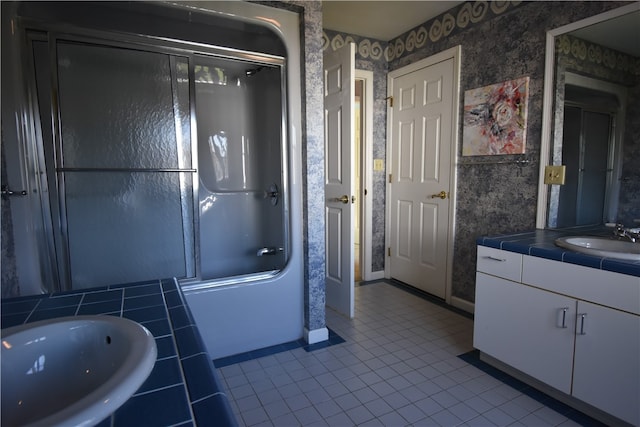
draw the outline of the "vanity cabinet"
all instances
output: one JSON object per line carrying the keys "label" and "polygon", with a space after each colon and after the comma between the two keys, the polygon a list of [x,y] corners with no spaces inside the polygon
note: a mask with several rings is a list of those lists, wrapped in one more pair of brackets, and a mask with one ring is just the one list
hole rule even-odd
{"label": "vanity cabinet", "polygon": [[640,278],[486,247],[478,246],[474,334],[474,347],[486,354],[562,392],[634,425],[640,424],[640,318]]}
{"label": "vanity cabinet", "polygon": [[555,313],[566,307],[571,309],[565,314],[566,322],[573,327],[573,322],[568,319],[571,314],[575,317],[575,300],[527,286],[523,286],[503,279],[479,272],[476,279],[476,291],[474,337],[474,347],[499,360],[569,395],[571,386],[573,344],[571,340],[571,331],[558,326]]}
{"label": "vanity cabinet", "polygon": [[640,425],[640,316],[582,301],[578,302],[577,332],[575,341],[574,372],[572,395],[579,399],[635,425]]}

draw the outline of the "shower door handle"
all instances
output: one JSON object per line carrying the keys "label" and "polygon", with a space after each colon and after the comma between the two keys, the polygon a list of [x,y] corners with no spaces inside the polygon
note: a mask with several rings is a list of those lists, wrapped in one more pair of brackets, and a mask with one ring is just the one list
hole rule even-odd
{"label": "shower door handle", "polygon": [[1,188],[0,192],[1,196],[5,197],[14,196],[26,196],[28,192],[24,190],[20,191],[14,191],[9,189],[7,185],[2,185]]}

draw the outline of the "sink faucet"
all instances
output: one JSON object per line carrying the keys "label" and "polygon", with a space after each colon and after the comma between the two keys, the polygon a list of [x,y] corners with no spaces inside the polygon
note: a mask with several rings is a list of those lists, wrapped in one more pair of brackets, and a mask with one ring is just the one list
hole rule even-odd
{"label": "sink faucet", "polygon": [[625,238],[634,243],[638,242],[640,239],[640,229],[632,229],[626,228],[621,224],[616,224],[614,228],[614,235],[617,237],[625,239]]}

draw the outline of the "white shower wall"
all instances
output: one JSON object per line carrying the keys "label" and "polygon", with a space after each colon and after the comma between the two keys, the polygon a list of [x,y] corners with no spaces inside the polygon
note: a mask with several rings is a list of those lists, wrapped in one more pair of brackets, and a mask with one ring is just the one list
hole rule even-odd
{"label": "white shower wall", "polygon": [[[280,191],[287,194],[289,211],[288,264],[276,275],[253,276],[248,280],[215,281],[184,285],[183,290],[211,357],[217,358],[240,353],[299,339],[303,336],[304,319],[303,312],[302,190],[301,151],[301,83],[299,18],[297,14],[289,11],[243,2],[181,2],[180,6],[193,7],[207,13],[222,14],[232,19],[263,25],[276,33],[286,45],[287,55],[286,61],[287,119],[286,136],[288,179],[283,182]],[[220,251],[235,238],[230,225],[227,235],[212,236],[208,244]],[[251,195],[245,198],[239,197],[235,208],[237,213],[251,210],[246,207],[251,203],[264,202]],[[234,227],[260,226],[266,218],[255,218],[247,225],[246,219],[235,219]],[[267,227],[263,236],[265,246],[270,246],[270,235],[283,235],[273,228]],[[259,176],[256,181],[265,187],[273,181],[278,182],[282,177]],[[265,112],[256,119],[272,121],[274,126],[281,126],[281,120],[275,121],[270,118],[270,112]],[[261,162],[275,160],[267,158],[271,153],[262,153],[254,159]],[[259,72],[254,77],[261,77]]]}

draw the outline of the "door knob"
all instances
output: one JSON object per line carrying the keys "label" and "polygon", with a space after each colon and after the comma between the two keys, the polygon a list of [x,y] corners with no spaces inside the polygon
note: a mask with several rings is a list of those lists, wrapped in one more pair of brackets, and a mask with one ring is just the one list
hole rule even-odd
{"label": "door knob", "polygon": [[448,195],[446,191],[441,191],[441,192],[437,194],[433,194],[432,193],[431,198],[436,198],[445,199],[449,196]]}
{"label": "door knob", "polygon": [[348,204],[350,200],[351,200],[351,203],[355,203],[355,196],[352,196],[351,199],[350,199],[348,195],[344,195],[339,198],[338,198],[335,200],[346,204]]}

